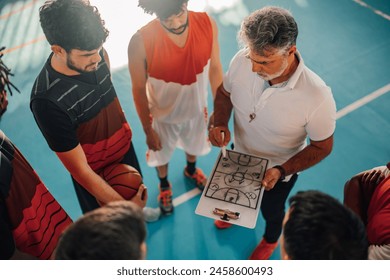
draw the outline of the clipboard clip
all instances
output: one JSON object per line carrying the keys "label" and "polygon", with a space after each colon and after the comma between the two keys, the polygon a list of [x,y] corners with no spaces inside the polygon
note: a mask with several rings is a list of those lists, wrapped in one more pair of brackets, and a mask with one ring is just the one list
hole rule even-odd
{"label": "clipboard clip", "polygon": [[213,213],[214,214],[220,217],[221,220],[228,221],[231,219],[236,220],[240,218],[240,213],[238,212],[234,212],[228,209],[226,209],[214,208]]}

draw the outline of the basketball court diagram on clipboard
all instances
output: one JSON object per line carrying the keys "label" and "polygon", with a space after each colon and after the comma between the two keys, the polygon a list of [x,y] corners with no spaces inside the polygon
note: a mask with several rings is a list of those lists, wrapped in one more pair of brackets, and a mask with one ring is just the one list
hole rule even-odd
{"label": "basketball court diagram on clipboard", "polygon": [[220,153],[204,190],[195,212],[197,214],[216,219],[221,219],[230,223],[240,225],[245,227],[254,228],[256,224],[257,218],[260,208],[262,197],[264,190],[261,186],[261,182],[267,169],[268,159],[262,158],[257,156],[245,154],[230,150],[226,150],[226,158]]}

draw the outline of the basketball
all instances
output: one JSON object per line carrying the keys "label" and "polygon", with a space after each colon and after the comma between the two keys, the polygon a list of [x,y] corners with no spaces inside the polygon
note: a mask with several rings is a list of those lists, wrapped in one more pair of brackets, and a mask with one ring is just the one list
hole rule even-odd
{"label": "basketball", "polygon": [[129,200],[137,193],[140,186],[143,182],[140,173],[136,169],[129,165],[125,164],[119,164],[113,164],[103,169],[99,174],[113,189],[121,195],[124,199]]}

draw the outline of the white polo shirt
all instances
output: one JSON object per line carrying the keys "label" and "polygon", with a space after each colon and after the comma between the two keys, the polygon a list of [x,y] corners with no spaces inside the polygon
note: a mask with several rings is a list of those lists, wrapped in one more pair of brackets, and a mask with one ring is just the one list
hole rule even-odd
{"label": "white polo shirt", "polygon": [[[307,137],[315,141],[325,140],[334,133],[336,117],[336,106],[330,89],[319,76],[306,67],[298,52],[297,56],[300,61],[295,73],[291,76],[287,83],[270,87],[266,85],[267,81],[263,80],[258,74],[252,71],[251,61],[245,57],[246,51],[241,49],[232,59],[229,69],[224,76],[223,83],[224,88],[229,92],[234,111],[234,139],[235,149],[240,152],[261,156],[270,159],[269,167],[282,164],[304,148],[307,144]],[[250,116],[254,112],[257,116],[250,122]]]}

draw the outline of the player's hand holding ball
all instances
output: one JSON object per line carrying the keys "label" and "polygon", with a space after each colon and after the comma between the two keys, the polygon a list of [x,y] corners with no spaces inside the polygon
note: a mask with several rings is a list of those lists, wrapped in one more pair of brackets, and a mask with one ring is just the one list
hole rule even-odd
{"label": "player's hand holding ball", "polygon": [[[142,178],[139,172],[133,167],[129,165],[119,163],[110,165],[103,169],[99,174],[108,184],[126,200],[129,200],[140,206],[141,208],[145,207],[147,199],[147,189],[143,182]],[[103,204],[99,201],[97,202],[101,205]]]}

